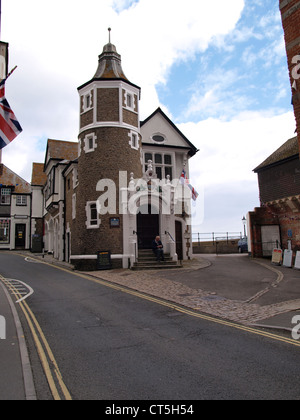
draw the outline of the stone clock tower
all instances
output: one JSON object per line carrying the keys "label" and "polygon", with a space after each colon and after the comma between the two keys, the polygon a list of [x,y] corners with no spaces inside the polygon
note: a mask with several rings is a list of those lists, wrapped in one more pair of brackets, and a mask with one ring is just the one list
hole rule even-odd
{"label": "stone clock tower", "polygon": [[113,267],[124,267],[129,258],[127,244],[134,232],[134,224],[129,228],[125,225],[129,223],[127,215],[123,215],[121,199],[122,194],[121,189],[126,189],[132,176],[137,179],[142,177],[141,142],[139,111],[140,88],[129,81],[123,71],[121,64],[121,57],[117,52],[116,48],[110,41],[104,48],[99,60],[97,71],[92,79],[78,88],[80,100],[80,128],[79,135],[78,184],[76,196],[76,218],[72,235],[72,254],[73,262],[78,268],[95,269],[97,251],[111,251]]}

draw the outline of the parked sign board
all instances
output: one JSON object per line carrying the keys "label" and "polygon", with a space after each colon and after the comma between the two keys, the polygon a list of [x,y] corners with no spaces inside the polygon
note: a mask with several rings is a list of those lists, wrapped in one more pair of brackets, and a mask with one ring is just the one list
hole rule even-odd
{"label": "parked sign board", "polygon": [[282,250],[280,249],[274,249],[273,251],[272,258],[272,262],[273,264],[277,264],[280,265],[282,261]]}
{"label": "parked sign board", "polygon": [[294,268],[296,269],[300,269],[300,252],[298,251],[297,251],[295,263]]}
{"label": "parked sign board", "polygon": [[283,266],[291,268],[292,266],[293,251],[291,250],[286,250],[284,251]]}

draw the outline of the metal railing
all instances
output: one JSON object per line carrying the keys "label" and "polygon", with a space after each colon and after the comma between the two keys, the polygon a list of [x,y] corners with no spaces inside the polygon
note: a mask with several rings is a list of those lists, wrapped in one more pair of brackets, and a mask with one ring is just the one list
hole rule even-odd
{"label": "metal railing", "polygon": [[243,236],[242,232],[212,232],[208,233],[193,233],[192,236],[192,242],[195,243],[201,244],[201,242],[211,242],[214,244],[217,242],[221,241],[225,241],[228,243],[233,240],[238,240],[242,238]]}

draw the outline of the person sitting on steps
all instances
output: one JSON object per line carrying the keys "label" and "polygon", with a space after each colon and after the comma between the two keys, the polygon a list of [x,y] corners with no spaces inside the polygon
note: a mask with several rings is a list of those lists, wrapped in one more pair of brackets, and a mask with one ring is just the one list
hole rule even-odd
{"label": "person sitting on steps", "polygon": [[163,261],[165,261],[164,256],[163,245],[160,239],[160,236],[156,236],[155,240],[153,240],[152,244],[152,248],[158,262]]}

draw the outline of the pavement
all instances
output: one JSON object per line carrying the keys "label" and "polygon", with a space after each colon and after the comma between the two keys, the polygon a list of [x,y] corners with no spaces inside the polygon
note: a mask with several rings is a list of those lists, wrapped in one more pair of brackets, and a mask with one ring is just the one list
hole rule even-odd
{"label": "pavement", "polygon": [[[300,315],[300,271],[271,264],[271,260],[261,259],[253,259],[246,255],[195,255],[193,259],[184,263],[182,269],[175,269],[140,271],[132,271],[123,269],[106,271],[99,271],[84,273],[97,278],[108,281],[133,290],[157,297],[211,316],[253,327],[274,330],[290,337],[294,327],[293,318]],[[32,400],[36,399],[28,355],[22,327],[14,304],[9,294],[1,281],[0,275],[0,313],[6,322],[6,339],[1,339],[2,332],[0,328],[0,400]],[[50,256],[44,256],[23,252],[24,257],[37,259],[63,268],[72,270],[72,266],[55,260]],[[300,326],[296,331],[300,333]]]}

